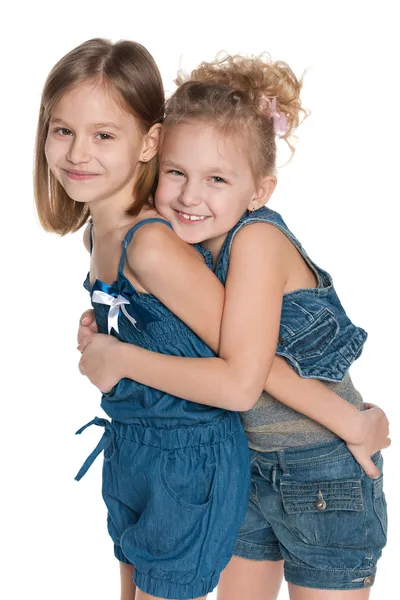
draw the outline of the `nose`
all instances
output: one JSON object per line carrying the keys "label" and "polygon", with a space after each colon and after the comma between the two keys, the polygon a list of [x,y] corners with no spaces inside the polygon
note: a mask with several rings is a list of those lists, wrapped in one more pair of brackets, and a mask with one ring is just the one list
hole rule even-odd
{"label": "nose", "polygon": [[88,142],[82,137],[75,136],[75,137],[71,139],[71,143],[67,155],[67,160],[72,163],[76,165],[82,163],[88,163],[91,159],[90,155]]}
{"label": "nose", "polygon": [[187,207],[193,206],[197,206],[202,203],[203,200],[201,190],[199,187],[199,185],[193,182],[186,181],[182,187],[181,192],[179,199],[182,204]]}

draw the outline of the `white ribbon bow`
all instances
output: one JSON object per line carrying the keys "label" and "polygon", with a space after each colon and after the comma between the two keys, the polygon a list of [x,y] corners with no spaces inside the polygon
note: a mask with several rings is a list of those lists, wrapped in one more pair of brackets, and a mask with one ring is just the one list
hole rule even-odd
{"label": "white ribbon bow", "polygon": [[92,302],[110,306],[108,317],[108,333],[110,334],[112,327],[118,334],[119,332],[118,320],[120,309],[125,316],[137,330],[136,321],[127,311],[124,305],[130,304],[129,300],[120,295],[118,297],[114,297],[102,291],[97,290],[92,293]]}

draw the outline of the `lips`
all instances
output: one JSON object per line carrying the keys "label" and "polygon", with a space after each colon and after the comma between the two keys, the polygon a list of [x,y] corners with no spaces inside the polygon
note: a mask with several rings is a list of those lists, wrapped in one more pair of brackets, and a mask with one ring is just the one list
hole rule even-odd
{"label": "lips", "polygon": [[92,179],[97,177],[101,175],[100,174],[83,171],[79,171],[63,169],[63,170],[70,179],[79,181]]}

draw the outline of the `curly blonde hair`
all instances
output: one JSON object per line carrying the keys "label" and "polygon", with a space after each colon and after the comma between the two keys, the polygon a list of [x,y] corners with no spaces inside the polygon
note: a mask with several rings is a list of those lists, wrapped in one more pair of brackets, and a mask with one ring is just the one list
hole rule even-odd
{"label": "curly blonde hair", "polygon": [[274,100],[276,104],[276,111],[285,115],[288,129],[280,137],[287,142],[293,154],[295,149],[289,140],[301,121],[301,116],[306,117],[309,113],[301,106],[300,95],[302,79],[298,80],[289,66],[283,61],[272,62],[267,53],[256,57],[234,56],[224,54],[212,62],[204,62],[188,76],[180,72],[175,82],[178,88],[167,102],[164,123],[165,128],[195,118],[210,122],[220,131],[228,135],[247,134],[249,144],[252,169],[255,176],[269,175],[275,173],[276,157],[276,136],[271,108],[272,102],[266,103],[265,99]]}
{"label": "curly blonde hair", "polygon": [[[45,154],[45,147],[52,111],[59,100],[68,92],[83,82],[92,81],[105,86],[113,93],[117,102],[137,118],[143,132],[147,132],[154,124],[161,123],[164,115],[164,91],[160,73],[154,60],[148,51],[139,43],[124,40],[116,43],[96,37],[83,43],[61,58],[48,75],[42,94],[36,137],[34,176],[34,188],[36,207],[40,223],[45,230],[58,233],[62,235],[79,229],[88,220],[89,212],[86,204],[77,202],[70,198],[60,184],[49,170]],[[158,169],[158,160],[156,156],[151,162],[138,164],[131,204],[128,213],[133,215],[138,214],[143,207],[150,204],[150,196],[154,190]]]}

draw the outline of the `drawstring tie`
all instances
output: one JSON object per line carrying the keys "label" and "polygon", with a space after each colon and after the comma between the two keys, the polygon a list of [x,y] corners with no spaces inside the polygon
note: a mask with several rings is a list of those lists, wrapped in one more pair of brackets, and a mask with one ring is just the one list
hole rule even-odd
{"label": "drawstring tie", "polygon": [[93,425],[95,425],[106,428],[98,444],[85,461],[75,478],[78,481],[84,476],[100,453],[103,451],[105,452],[111,448],[112,448],[111,454],[104,457],[105,460],[110,460],[114,454],[116,448],[115,437],[115,431],[111,422],[106,419],[95,417],[94,419],[79,429],[75,434],[80,434],[87,428]]}

